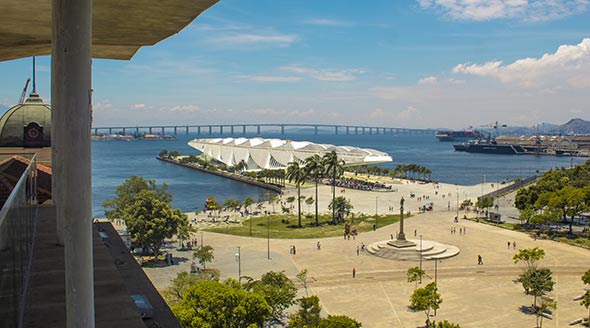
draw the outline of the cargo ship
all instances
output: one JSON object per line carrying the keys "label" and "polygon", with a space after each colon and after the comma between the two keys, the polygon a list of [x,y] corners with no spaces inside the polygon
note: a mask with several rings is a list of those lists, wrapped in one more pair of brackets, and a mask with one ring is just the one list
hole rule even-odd
{"label": "cargo ship", "polygon": [[442,131],[444,130],[437,131],[435,135],[438,140],[442,142],[459,141],[477,140],[482,138],[485,136],[478,131],[471,129],[459,131]]}
{"label": "cargo ship", "polygon": [[527,153],[526,152],[525,148],[520,145],[516,144],[499,144],[494,140],[482,140],[478,141],[474,141],[460,144],[453,145],[455,151],[463,151],[471,153],[503,154],[516,155],[523,154]]}

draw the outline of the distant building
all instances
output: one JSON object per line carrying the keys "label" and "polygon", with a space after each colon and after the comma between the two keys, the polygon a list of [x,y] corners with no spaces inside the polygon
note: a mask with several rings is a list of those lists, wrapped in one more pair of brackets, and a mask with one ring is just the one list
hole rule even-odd
{"label": "distant building", "polygon": [[287,167],[290,162],[297,161],[301,162],[315,154],[322,156],[327,153],[335,151],[339,159],[344,161],[346,166],[373,164],[392,161],[392,157],[386,153],[372,149],[349,146],[337,146],[329,144],[320,144],[304,141],[296,141],[277,139],[249,138],[214,138],[210,139],[196,139],[189,141],[188,145],[201,152],[207,157],[232,167],[242,161],[246,162],[248,171],[256,171],[264,169],[282,169]]}
{"label": "distant building", "polygon": [[51,147],[51,115],[50,106],[44,103],[37,93],[33,91],[24,103],[14,106],[4,113],[0,119],[0,147],[15,147],[36,148]]}

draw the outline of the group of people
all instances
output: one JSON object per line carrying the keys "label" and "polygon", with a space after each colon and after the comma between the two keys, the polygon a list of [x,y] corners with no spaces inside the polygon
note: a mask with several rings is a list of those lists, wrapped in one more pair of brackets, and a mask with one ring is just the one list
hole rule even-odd
{"label": "group of people", "polygon": [[371,191],[375,189],[385,189],[390,190],[392,186],[388,186],[382,183],[372,182],[359,180],[351,178],[342,178],[336,180],[335,185],[338,187],[367,191]]}

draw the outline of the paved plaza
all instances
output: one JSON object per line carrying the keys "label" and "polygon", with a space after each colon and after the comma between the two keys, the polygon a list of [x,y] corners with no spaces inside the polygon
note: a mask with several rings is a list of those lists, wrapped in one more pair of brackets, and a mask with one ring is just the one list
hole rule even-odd
{"label": "paved plaza", "polygon": [[[572,299],[583,293],[582,274],[590,268],[590,250],[545,240],[533,240],[528,235],[462,219],[454,223],[455,213],[452,208],[415,215],[405,221],[405,231],[408,239],[424,238],[456,246],[461,250],[459,255],[438,262],[437,279],[443,301],[435,319],[458,323],[463,327],[535,327],[535,318],[520,311],[521,306],[530,306],[533,298],[524,294],[522,286],[514,281],[523,270],[525,264],[513,264],[512,257],[519,249],[537,246],[545,250],[546,256],[540,265],[552,269],[556,283],[553,295],[559,306],[551,320],[545,320],[544,327],[566,327],[570,321],[587,315],[587,310]],[[389,260],[370,255],[366,252],[355,253],[357,246],[388,239],[399,230],[398,223],[377,230],[361,234],[354,239],[345,240],[341,237],[320,239],[270,240],[271,261],[268,257],[266,239],[241,237],[206,232],[202,233],[203,242],[214,247],[215,260],[207,266],[220,269],[222,278],[238,277],[238,266],[235,255],[240,245],[242,276],[258,277],[269,270],[283,271],[294,279],[298,270],[309,269],[309,292],[318,295],[326,313],[348,315],[362,322],[364,327],[416,327],[424,324],[425,316],[423,312],[410,312],[407,307],[415,284],[406,282],[406,271],[420,262]],[[164,288],[177,271],[189,269],[189,260],[168,268],[146,268],[147,273],[158,288]],[[423,267],[427,273],[422,286],[435,279],[434,261],[423,261]],[[373,200],[365,199],[366,207],[374,206],[375,193],[363,194]],[[191,252],[175,252],[177,256],[190,258]],[[477,255],[482,255],[484,265],[477,265]],[[291,255],[289,251],[294,244],[298,253]],[[516,243],[516,248],[506,246],[508,241]],[[321,250],[316,249],[317,241],[321,241]],[[353,205],[363,203],[353,198]],[[451,227],[456,227],[456,234],[451,234]],[[356,271],[356,278],[352,278],[353,267]],[[347,197],[354,193],[346,190]],[[324,189],[320,195],[328,196]],[[196,236],[200,243],[201,233]],[[482,189],[474,186],[473,191]]]}

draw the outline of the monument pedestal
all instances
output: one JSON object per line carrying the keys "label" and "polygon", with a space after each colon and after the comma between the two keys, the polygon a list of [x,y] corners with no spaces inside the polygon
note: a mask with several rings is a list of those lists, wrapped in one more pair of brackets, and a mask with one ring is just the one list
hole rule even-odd
{"label": "monument pedestal", "polygon": [[400,248],[415,247],[416,245],[417,244],[413,242],[408,240],[402,239],[395,239],[397,240],[392,240],[387,242],[387,244],[396,248]]}

